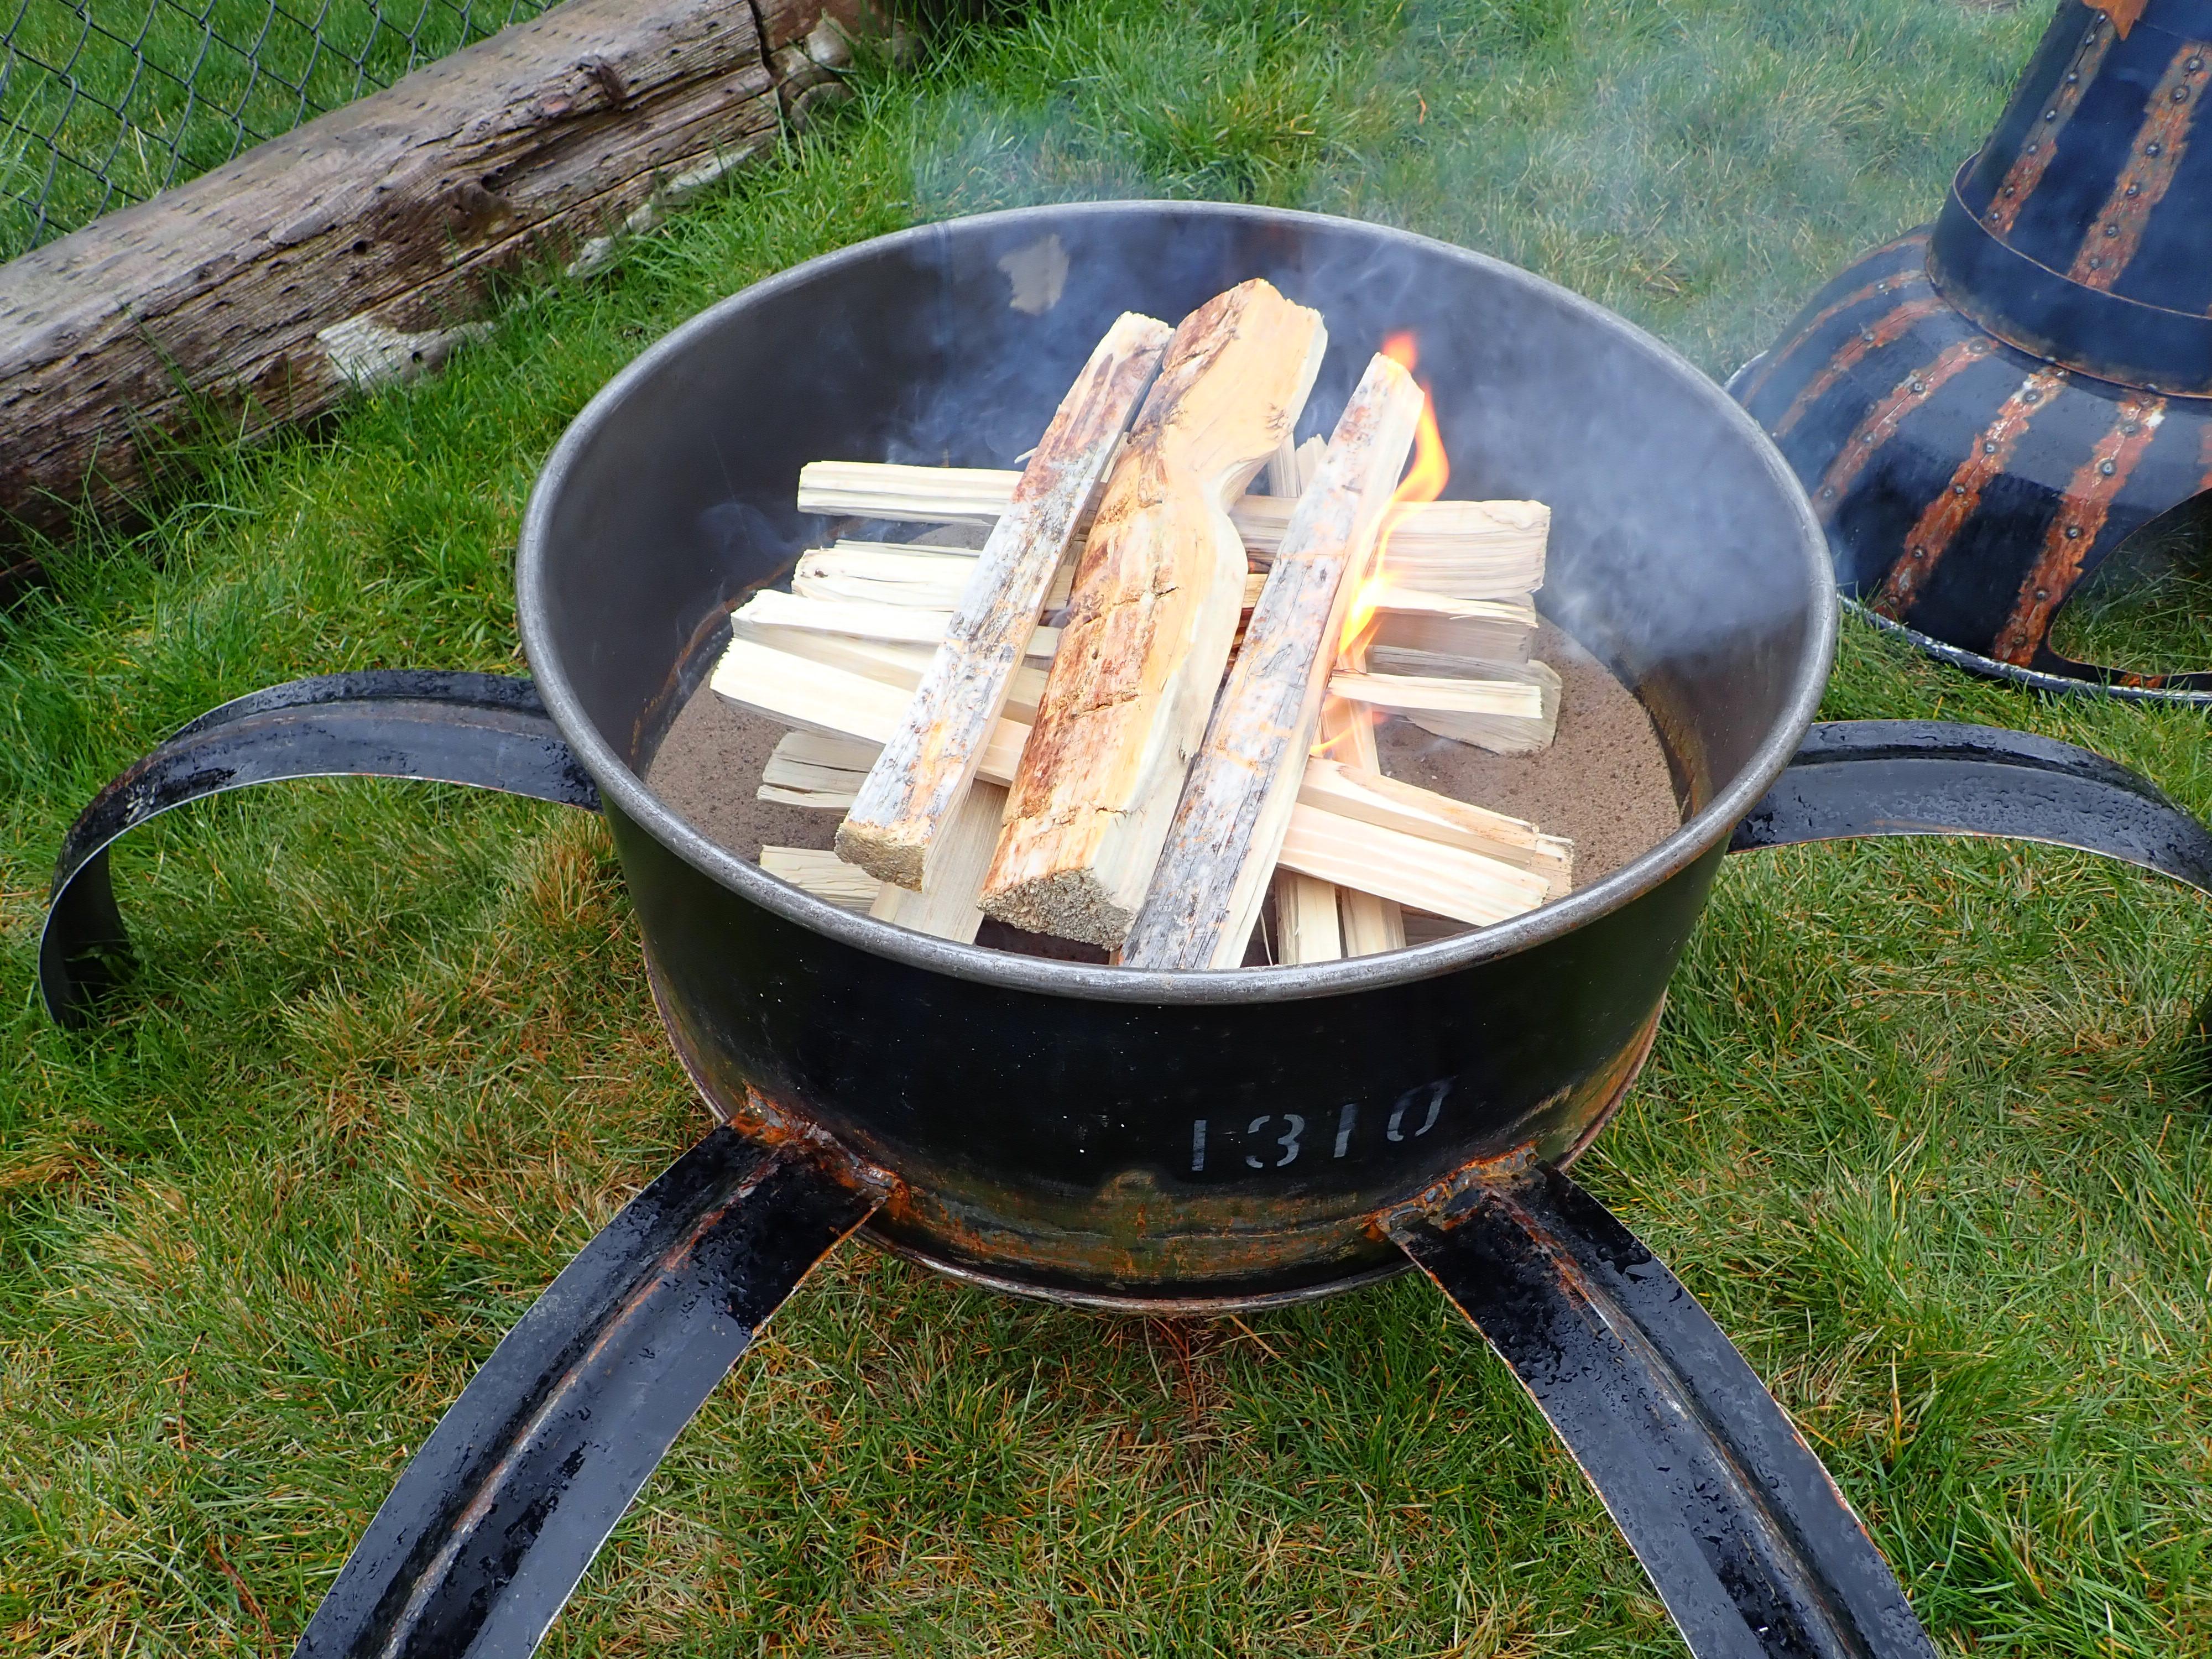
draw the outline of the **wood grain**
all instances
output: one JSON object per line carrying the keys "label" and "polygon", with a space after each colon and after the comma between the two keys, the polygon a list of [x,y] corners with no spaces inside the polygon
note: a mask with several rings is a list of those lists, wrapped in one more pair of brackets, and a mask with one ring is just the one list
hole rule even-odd
{"label": "wood grain", "polygon": [[[1535,501],[1434,501],[1404,507],[1390,529],[1390,565],[1407,585],[1461,599],[1522,599],[1544,584],[1550,508]],[[1006,470],[825,460],[802,468],[798,503],[801,512],[858,519],[988,526],[1004,510],[1020,473]],[[1296,492],[1242,495],[1230,507],[1230,518],[1255,562],[1271,559],[1288,529]],[[1269,459],[1271,492],[1283,453]]]}
{"label": "wood grain", "polygon": [[1259,915],[1315,733],[1352,590],[1364,576],[1423,407],[1423,392],[1402,367],[1379,355],[1371,360],[1334,428],[1316,477],[1299,500],[1176,807],[1175,816],[1141,908],[1123,945],[1123,961],[1131,966],[1189,969],[1238,966]]}
{"label": "wood grain", "polygon": [[253,149],[208,173],[0,266],[0,520],[43,532],[65,532],[75,506],[106,515],[125,505],[169,444],[211,416],[231,441],[325,414],[362,386],[431,368],[475,330],[493,276],[527,262],[603,256],[605,238],[652,216],[773,144],[791,112],[830,80],[867,18],[842,0],[571,0]]}
{"label": "wood grain", "polygon": [[[1435,833],[1437,827],[1418,812],[1381,823],[1302,800],[1293,810],[1279,862],[1283,867],[1348,887],[1352,886],[1480,927],[1541,903],[1548,893],[1547,877]],[[791,656],[748,640],[736,638],[727,648],[708,682],[714,692],[754,713],[829,738],[879,745],[896,730],[908,694],[844,670]],[[1001,717],[977,767],[979,781],[1003,784],[1012,781],[1031,732],[1027,725]]]}
{"label": "wood grain", "polygon": [[899,728],[879,757],[835,840],[839,856],[900,887],[924,894],[937,848],[968,793],[983,742],[999,717],[1034,635],[1052,580],[1092,502],[1130,419],[1157,374],[1172,331],[1164,322],[1130,312],[1109,328],[1060,404],[1001,514],[996,520]]}
{"label": "wood grain", "polygon": [[1115,947],[1128,930],[1152,875],[1190,757],[1196,750],[1236,634],[1248,560],[1227,510],[1292,431],[1317,371],[1327,337],[1320,316],[1255,279],[1212,299],[1183,320],[1111,472],[1084,552],[1033,734],[1010,791],[1006,824],[982,894],[986,913],[1028,930]]}

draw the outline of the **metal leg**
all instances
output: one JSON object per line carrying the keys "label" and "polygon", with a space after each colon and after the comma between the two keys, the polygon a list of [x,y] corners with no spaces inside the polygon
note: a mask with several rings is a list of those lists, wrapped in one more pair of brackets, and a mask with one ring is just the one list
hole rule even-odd
{"label": "metal leg", "polygon": [[1867,721],[1814,724],[1789,768],[1739,825],[1730,851],[1871,836],[1966,835],[2039,841],[2121,859],[2212,894],[2212,833],[2134,771],[2074,745],[2002,728],[1938,721]]}
{"label": "metal leg", "polygon": [[295,1650],[295,1659],[520,1658],[532,1651],[624,1510],[706,1398],[809,1270],[877,1206],[878,1196],[842,1183],[796,1150],[764,1146],[726,1127],[710,1133],[635,1200],[577,1256],[506,1337],[422,1447],[340,1571]]}
{"label": "metal leg", "polygon": [[597,810],[597,789],[545,714],[529,680],[463,672],[378,671],[305,678],[252,694],[205,714],[106,786],[73,825],[57,861],[40,955],[40,988],[49,1012],[59,1024],[82,1024],[94,1001],[118,980],[128,962],[128,939],[112,892],[106,848],[127,830],[177,805],[249,785],[313,776],[379,775],[464,784]]}
{"label": "metal leg", "polygon": [[1515,1180],[1479,1183],[1433,1209],[1402,1212],[1389,1224],[1393,1237],[1478,1328],[1528,1392],[1597,1490],[1698,1659],[1932,1659],[1935,1651],[1884,1560],[1817,1459],[1729,1340],[1670,1271],[1621,1224],[1563,1172],[1540,1168]]}

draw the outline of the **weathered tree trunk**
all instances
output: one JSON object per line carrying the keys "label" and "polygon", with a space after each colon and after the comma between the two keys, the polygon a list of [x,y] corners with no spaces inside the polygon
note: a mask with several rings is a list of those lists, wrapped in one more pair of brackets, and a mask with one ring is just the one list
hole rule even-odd
{"label": "weathered tree trunk", "polygon": [[6,539],[65,530],[75,509],[112,513],[145,481],[160,450],[211,409],[246,437],[331,410],[356,387],[432,368],[469,333],[494,273],[536,258],[596,262],[613,233],[648,223],[656,212],[763,149],[834,80],[870,0],[569,0],[251,151],[212,172],[0,266],[0,518]]}

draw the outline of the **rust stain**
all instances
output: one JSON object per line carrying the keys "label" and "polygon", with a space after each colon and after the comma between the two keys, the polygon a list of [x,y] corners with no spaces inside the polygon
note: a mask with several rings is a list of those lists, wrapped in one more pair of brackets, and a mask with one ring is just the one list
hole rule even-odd
{"label": "rust stain", "polygon": [[1771,435],[1778,439],[1791,429],[1815,401],[1826,393],[1850,368],[1873,351],[1894,342],[1921,320],[1945,308],[1943,301],[1931,294],[1900,303],[1844,343],[1822,369],[1799,392],[1771,429]]}
{"label": "rust stain", "polygon": [[1816,510],[1824,523],[1830,521],[1841,501],[1875,453],[1895,434],[1903,420],[1963,369],[1986,358],[1994,348],[1989,338],[1978,336],[1948,345],[1930,364],[1910,373],[1865,416],[1829,465],[1814,492]]}
{"label": "rust stain", "polygon": [[1990,424],[1978,435],[1967,457],[1959,465],[1942,492],[1927,504],[1905,539],[1905,550],[1891,569],[1870,608],[1895,619],[1910,608],[1956,535],[1978,510],[1984,488],[2008,470],[2011,456],[2033,417],[2065,385],[2069,371],[2054,366],[2030,374],[2001,407]]}
{"label": "rust stain", "polygon": [[[1747,404],[1761,390],[1785,357],[1838,315],[1874,296],[1903,289],[1922,277],[1918,268],[1911,268],[1858,288],[1833,301],[1771,349],[1758,369],[1747,381],[1738,398]],[[1924,245],[1929,238],[1923,227],[1873,251],[1864,258],[1870,260],[1908,246]]]}
{"label": "rust stain", "polygon": [[2112,20],[2119,36],[2124,39],[2141,15],[2148,0],[2084,0],[2089,9],[2103,14]]}
{"label": "rust stain", "polygon": [[[2056,92],[2006,172],[1982,217],[1987,228],[2001,237],[2011,233],[2020,212],[2040,181],[2055,155],[2058,136],[2066,126],[2110,48],[2115,33],[2093,23],[2067,69]],[[2135,15],[2131,10],[2124,21],[2115,16],[2118,34],[2124,37]],[[2138,9],[2142,0],[2132,0]]]}
{"label": "rust stain", "polygon": [[2053,616],[2081,577],[2083,557],[2098,539],[2113,501],[2154,440],[2165,416],[2165,398],[2121,403],[2117,421],[2069,480],[2060,511],[2046,531],[2040,554],[2021,586],[2011,614],[1997,636],[1991,653],[1998,660],[2027,665],[2045,638]]}
{"label": "rust stain", "polygon": [[2109,290],[2138,252],[2148,218],[2166,195],[2187,149],[2189,134],[2205,90],[2208,63],[2212,63],[2212,45],[2187,40],[2178,48],[2146,105],[2143,122],[2131,143],[2129,162],[2116,179],[2111,194],[2088,227],[2068,275],[2074,281],[2099,290]]}

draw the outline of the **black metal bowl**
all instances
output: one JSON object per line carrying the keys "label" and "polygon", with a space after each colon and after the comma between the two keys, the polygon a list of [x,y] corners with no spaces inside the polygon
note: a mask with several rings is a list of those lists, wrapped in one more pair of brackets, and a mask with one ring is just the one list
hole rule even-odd
{"label": "black metal bowl", "polygon": [[[1814,712],[1832,653],[1834,592],[1823,536],[1787,465],[1744,411],[1675,353],[1588,301],[1499,261],[1391,229],[1304,214],[1211,204],[1109,204],[1029,209],[926,227],[815,259],[709,308],[644,353],[583,410],[544,466],[521,532],[518,584],[522,633],[541,696],[598,784],[636,904],[662,1008],[687,1064],[717,1109],[744,1121],[752,1090],[902,1177],[911,1195],[871,1224],[896,1248],[1003,1284],[1084,1299],[1249,1302],[1335,1285],[1404,1259],[1368,1229],[1368,1218],[1479,1161],[1567,1155],[1590,1133],[1632,1072],[1732,828],[1789,761]],[[946,942],[837,910],[713,843],[641,781],[660,723],[712,651],[716,618],[823,533],[793,509],[799,466],[817,458],[888,459],[1002,467],[1033,442],[1087,351],[1123,308],[1176,319],[1216,291],[1256,275],[1326,314],[1331,344],[1306,423],[1324,424],[1386,333],[1414,331],[1452,453],[1455,495],[1540,498],[1555,512],[1545,607],[1637,691],[1665,737],[1690,817],[1679,832],[1624,869],[1524,918],[1405,952],[1317,966],[1170,975],[1043,960]]]}

